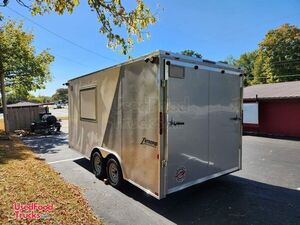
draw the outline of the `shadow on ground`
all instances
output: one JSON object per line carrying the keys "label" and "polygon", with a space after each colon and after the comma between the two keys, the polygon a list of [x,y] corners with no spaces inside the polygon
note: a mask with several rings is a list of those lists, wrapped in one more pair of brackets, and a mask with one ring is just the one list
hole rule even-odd
{"label": "shadow on ground", "polygon": [[27,145],[31,147],[35,153],[41,154],[48,153],[56,153],[62,150],[58,147],[68,144],[68,140],[67,135],[69,134],[63,133],[59,133],[61,134],[50,135],[30,136],[26,136],[22,138],[22,141]]}
{"label": "shadow on ground", "polygon": [[[268,224],[300,225],[300,191],[280,187],[258,182],[232,175],[228,175],[192,187],[179,192],[168,195],[167,198],[160,200],[155,199],[126,181],[121,190],[121,192],[148,207],[164,217],[177,224],[213,224],[217,225],[238,224],[251,224],[255,225]],[[84,157],[83,159],[75,160],[74,162],[91,172],[89,161]]]}

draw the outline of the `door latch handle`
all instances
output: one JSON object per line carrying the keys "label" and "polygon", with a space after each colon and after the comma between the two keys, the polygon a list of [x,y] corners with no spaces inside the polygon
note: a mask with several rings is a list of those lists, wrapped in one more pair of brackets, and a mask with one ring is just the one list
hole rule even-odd
{"label": "door latch handle", "polygon": [[183,125],[186,123],[178,121],[174,121],[173,118],[169,121],[169,125],[172,126]]}
{"label": "door latch handle", "polygon": [[241,118],[236,115],[235,117],[231,117],[230,120],[235,120],[233,121],[241,120]]}

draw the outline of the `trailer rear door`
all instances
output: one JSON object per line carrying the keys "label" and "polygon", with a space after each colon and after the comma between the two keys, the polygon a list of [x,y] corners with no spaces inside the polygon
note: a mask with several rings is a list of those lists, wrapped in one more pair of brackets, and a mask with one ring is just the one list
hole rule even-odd
{"label": "trailer rear door", "polygon": [[211,163],[210,172],[212,174],[219,173],[223,171],[227,171],[233,169],[238,169],[239,165],[241,145],[241,105],[240,82],[241,78],[239,75],[229,74],[224,74],[217,72],[210,72],[209,95],[209,148],[209,159]]}
{"label": "trailer rear door", "polygon": [[[168,192],[174,188],[196,180],[200,177],[204,177],[208,175],[209,159],[209,138],[208,133],[209,123],[209,110],[208,106],[209,100],[209,92],[208,88],[209,76],[209,71],[197,70],[191,67],[179,66],[171,64],[169,68],[168,89],[168,147],[167,180]],[[180,72],[182,73],[180,77]]]}
{"label": "trailer rear door", "polygon": [[167,174],[167,193],[171,193],[200,182],[215,176],[219,173],[237,167],[239,162],[240,124],[239,118],[240,114],[240,87],[239,82],[241,78],[237,75],[231,75],[212,71],[208,68],[204,69],[195,69],[193,65],[172,61],[168,69],[168,107],[167,111],[168,117],[168,134],[167,141],[168,145]]}

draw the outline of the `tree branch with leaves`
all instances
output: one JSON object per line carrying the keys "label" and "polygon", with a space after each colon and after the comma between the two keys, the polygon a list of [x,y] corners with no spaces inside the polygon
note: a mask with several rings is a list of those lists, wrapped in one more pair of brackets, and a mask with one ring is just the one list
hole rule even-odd
{"label": "tree branch with leaves", "polygon": [[[32,33],[26,33],[23,29],[23,24],[10,20],[0,22],[0,70],[1,86],[2,106],[5,108],[6,103],[5,98],[6,93],[10,93],[20,97],[25,97],[29,95],[29,92],[44,88],[46,82],[51,80],[51,76],[49,68],[50,63],[54,61],[54,57],[49,52],[49,50],[45,50],[36,55],[35,47],[32,44],[34,37]],[[4,118],[7,132],[8,127],[7,123],[6,112],[4,112]]]}
{"label": "tree branch with leaves", "polygon": [[194,57],[197,58],[202,58],[202,55],[199,53],[193,50],[186,49],[188,50],[184,50],[180,52],[181,54]]}
{"label": "tree branch with leaves", "polygon": [[[155,16],[142,0],[136,0],[136,6],[132,9],[127,9],[121,1],[122,0],[113,0],[109,1],[99,0],[88,0],[88,3],[92,11],[96,12],[98,20],[100,24],[99,32],[106,36],[108,41],[107,46],[113,49],[120,49],[123,54],[127,54],[132,48],[135,42],[140,42],[144,40],[144,36],[150,37],[150,32],[145,31],[151,24],[155,24],[157,20]],[[74,10],[80,4],[79,0],[33,0],[30,4],[26,4],[23,0],[16,0],[18,4],[29,9],[33,15],[42,15],[46,13],[55,12],[60,15],[61,15],[67,12],[71,14]],[[2,6],[6,6],[10,3],[6,0],[3,0]],[[124,36],[124,30],[126,34]]]}

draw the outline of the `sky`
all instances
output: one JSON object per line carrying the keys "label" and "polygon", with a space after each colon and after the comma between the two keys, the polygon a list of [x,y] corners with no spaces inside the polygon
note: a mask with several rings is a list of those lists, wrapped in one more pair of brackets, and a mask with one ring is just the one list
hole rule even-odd
{"label": "sky", "polygon": [[[258,47],[258,43],[263,39],[268,30],[276,28],[285,23],[293,24],[300,27],[300,0],[274,0],[270,1],[248,0],[185,0],[145,0],[145,2],[159,18],[158,22],[147,29],[151,34],[151,38],[135,45],[130,53],[131,57],[137,57],[159,49],[174,52],[179,52],[186,49],[192,49],[202,54],[203,58],[218,61],[223,60],[229,56],[237,58],[245,52],[254,50]],[[24,30],[32,32],[35,36],[34,44],[38,53],[44,49],[50,49],[51,54],[55,56],[55,60],[50,67],[53,78],[51,82],[46,84],[46,89],[36,91],[34,95],[45,95],[50,96],[67,81],[72,78],[110,66],[127,60],[128,56],[121,55],[118,51],[114,51],[106,47],[107,41],[99,32],[100,25],[97,21],[96,14],[89,9],[86,1],[81,1],[80,6],[76,8],[71,15],[67,14],[60,16],[54,13],[33,17],[27,9],[19,5],[15,1],[11,0],[8,7],[0,9],[4,16],[12,19],[24,21]],[[130,0],[130,4],[134,4],[134,0]]]}

